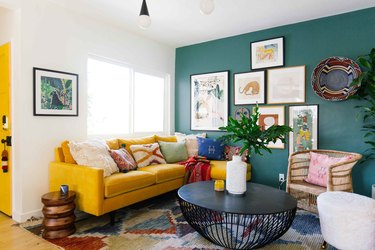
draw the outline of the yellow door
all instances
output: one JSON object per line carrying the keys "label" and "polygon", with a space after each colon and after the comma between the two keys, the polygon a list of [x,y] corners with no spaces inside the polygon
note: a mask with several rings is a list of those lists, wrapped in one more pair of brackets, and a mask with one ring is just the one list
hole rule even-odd
{"label": "yellow door", "polygon": [[[11,136],[11,129],[10,124],[11,120],[10,101],[11,101],[10,96],[11,91],[10,87],[11,77],[10,79],[11,70],[10,43],[8,43],[0,46],[0,119],[1,123],[0,132],[0,137],[1,141],[6,140],[6,138]],[[11,183],[12,179],[11,156],[11,147],[5,144],[8,143],[0,143],[0,153],[2,153],[2,167],[0,170],[0,211],[10,216],[11,216],[12,206],[12,192]],[[8,161],[4,161],[4,149],[7,151],[8,155],[7,154]]]}

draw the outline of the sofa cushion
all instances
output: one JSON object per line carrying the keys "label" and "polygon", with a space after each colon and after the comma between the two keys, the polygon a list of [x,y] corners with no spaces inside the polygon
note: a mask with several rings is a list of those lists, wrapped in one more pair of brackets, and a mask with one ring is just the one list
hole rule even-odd
{"label": "sofa cushion", "polygon": [[166,142],[177,142],[177,137],[175,136],[163,136],[155,135],[155,139],[158,143],[159,141]]}
{"label": "sofa cushion", "polygon": [[73,157],[70,151],[69,142],[69,141],[65,140],[67,141],[63,141],[61,144],[62,151],[64,156],[64,162],[72,164],[76,164],[76,162]]}
{"label": "sofa cushion", "polygon": [[133,158],[128,151],[124,148],[119,148],[121,149],[113,150],[112,149],[109,151],[111,156],[116,163],[118,168],[120,172],[125,172],[125,173],[131,170],[135,170],[137,167],[137,165]]}
{"label": "sofa cushion", "polygon": [[150,137],[132,138],[128,138],[118,139],[119,148],[120,146],[121,148],[124,143],[125,145],[126,150],[132,154],[133,157],[133,155],[130,149],[130,146],[133,145],[149,144],[156,143],[155,136],[148,136]]}
{"label": "sofa cushion", "polygon": [[[240,154],[241,147],[237,146],[230,146],[226,145],[224,148],[224,154],[225,160],[230,161],[231,161],[234,155],[240,155],[239,152]],[[248,152],[248,149],[246,149],[241,156],[241,160],[245,162],[247,162],[246,156]]]}
{"label": "sofa cushion", "polygon": [[219,140],[206,138],[202,138],[198,137],[198,155],[200,156],[204,156],[209,160],[223,160],[224,158],[224,146],[223,142]]}
{"label": "sofa cushion", "polygon": [[110,149],[116,150],[119,149],[118,139],[114,138],[115,139],[110,139],[106,140],[106,143]]}
{"label": "sofa cushion", "polygon": [[[222,161],[212,160],[210,161],[211,171],[211,178],[214,179],[218,179],[225,180],[226,178],[226,170],[227,162],[229,161]],[[246,179],[248,182],[251,178],[251,164],[248,163],[247,166],[247,170]]]}
{"label": "sofa cushion", "polygon": [[139,168],[151,165],[160,164],[165,164],[166,162],[160,150],[160,147],[158,143],[151,143],[153,144],[132,145],[130,147],[131,150],[135,160]]}
{"label": "sofa cushion", "polygon": [[318,153],[310,152],[310,161],[307,178],[303,178],[306,182],[324,187],[327,187],[327,170],[329,166],[343,162],[351,159],[351,156],[348,156],[340,158],[331,157],[327,155]]}
{"label": "sofa cushion", "polygon": [[186,148],[187,146],[188,156],[190,157],[199,155],[198,154],[198,144],[197,137],[200,137],[204,138],[206,137],[206,133],[196,134],[191,134],[187,135],[182,133],[176,132],[175,135],[177,139],[178,142],[182,142],[181,141],[185,142]]}
{"label": "sofa cushion", "polygon": [[187,150],[184,142],[167,142],[159,141],[160,148],[163,155],[167,163],[175,163],[181,161],[187,160],[188,156]]}
{"label": "sofa cushion", "polygon": [[105,198],[109,198],[117,195],[135,190],[143,188],[154,184],[156,179],[154,174],[144,171],[140,171],[134,170],[136,171],[131,171],[127,173],[116,173],[112,175],[105,178],[104,180],[105,194]]}
{"label": "sofa cushion", "polygon": [[141,168],[139,171],[143,171],[151,173],[155,175],[156,177],[156,183],[160,183],[175,179],[181,178],[184,177],[185,173],[185,168],[183,165],[175,164],[160,164],[158,165],[153,165]]}
{"label": "sofa cushion", "polygon": [[111,175],[111,174],[119,171],[117,165],[112,158],[109,153],[109,148],[107,144],[102,140],[85,140],[87,141],[78,142],[70,141],[69,145],[71,153],[76,162],[80,165],[98,168],[102,168],[104,171],[104,177]]}

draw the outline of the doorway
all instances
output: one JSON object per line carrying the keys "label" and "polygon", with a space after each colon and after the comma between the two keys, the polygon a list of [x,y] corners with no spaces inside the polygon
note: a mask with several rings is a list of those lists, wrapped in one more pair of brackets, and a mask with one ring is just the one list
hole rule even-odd
{"label": "doorway", "polygon": [[0,145],[0,149],[2,160],[2,167],[0,170],[0,211],[7,215],[12,216],[12,184],[11,143],[11,73],[11,46],[10,42],[0,46],[0,118],[1,122],[0,135],[1,144]]}

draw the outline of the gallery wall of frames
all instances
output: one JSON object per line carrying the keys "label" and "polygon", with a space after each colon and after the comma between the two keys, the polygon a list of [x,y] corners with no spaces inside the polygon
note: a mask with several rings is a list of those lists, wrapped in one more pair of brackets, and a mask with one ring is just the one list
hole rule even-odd
{"label": "gallery wall of frames", "polygon": [[[224,133],[217,129],[226,125],[229,116],[238,118],[243,114],[251,114],[256,104],[259,106],[260,116],[259,121],[261,128],[277,124],[290,126],[293,130],[285,144],[278,142],[269,145],[273,153],[262,156],[252,156],[250,160],[253,166],[253,181],[276,186],[278,173],[287,173],[288,156],[293,152],[308,149],[329,149],[362,153],[367,149],[362,139],[361,123],[355,107],[359,102],[350,98],[357,90],[349,84],[360,74],[360,69],[355,61],[357,57],[368,53],[375,43],[375,34],[366,31],[372,28],[368,20],[375,21],[375,8],[259,31],[189,46],[176,49],[175,131],[189,133],[206,131],[209,137],[217,138]],[[354,187],[357,192],[367,194],[370,190],[371,183],[375,181],[375,173],[365,164],[353,170]]]}

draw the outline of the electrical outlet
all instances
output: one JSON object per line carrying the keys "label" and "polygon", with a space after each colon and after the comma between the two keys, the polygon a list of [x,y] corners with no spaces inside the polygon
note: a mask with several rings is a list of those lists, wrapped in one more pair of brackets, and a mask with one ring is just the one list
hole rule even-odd
{"label": "electrical outlet", "polygon": [[285,179],[284,174],[283,173],[279,173],[279,182],[283,182]]}

